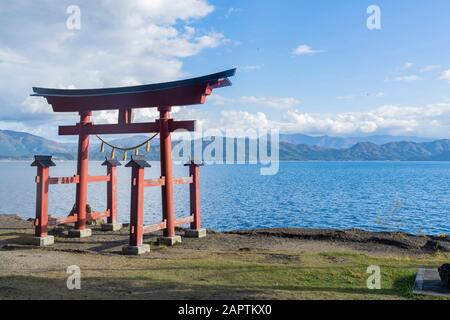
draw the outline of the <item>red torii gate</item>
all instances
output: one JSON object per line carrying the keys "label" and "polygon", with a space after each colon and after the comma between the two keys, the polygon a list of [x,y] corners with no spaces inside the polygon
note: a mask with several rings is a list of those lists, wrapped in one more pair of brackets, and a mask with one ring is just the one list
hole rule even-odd
{"label": "red torii gate", "polygon": [[[189,131],[195,131],[196,121],[176,121],[171,118],[171,112],[172,106],[186,106],[206,103],[207,96],[211,95],[214,89],[228,86],[232,84],[228,78],[235,75],[236,69],[226,71],[196,78],[172,82],[139,86],[104,89],[71,90],[59,89],[33,88],[34,96],[45,97],[55,112],[77,112],[80,116],[80,122],[74,126],[59,126],[59,135],[79,135],[77,166],[77,175],[71,178],[48,178],[48,167],[54,165],[50,159],[37,158],[34,165],[38,167],[38,172],[46,174],[47,186],[38,181],[36,236],[40,244],[45,244],[45,238],[47,234],[47,227],[42,223],[47,223],[45,214],[49,207],[44,196],[48,191],[48,184],[67,183],[77,183],[75,213],[71,219],[75,222],[75,229],[71,230],[69,236],[83,238],[91,235],[91,230],[86,227],[87,217],[86,207],[87,203],[87,187],[89,182],[109,182],[108,189],[115,189],[114,180],[111,176],[111,171],[115,171],[116,164],[105,162],[108,167],[108,177],[90,177],[88,173],[89,147],[89,135],[117,134],[160,133],[161,180],[156,184],[149,181],[143,181],[144,186],[161,186],[162,192],[163,222],[159,228],[165,231],[163,241],[171,245],[179,241],[175,234],[175,224],[173,197],[172,152],[171,132],[182,129]],[[159,109],[160,118],[154,122],[144,123],[132,123],[132,109],[155,107]],[[92,112],[101,110],[118,110],[118,123],[96,125],[91,120]],[[198,181],[198,166],[191,162],[190,171],[192,180]],[[191,185],[191,209],[199,210],[198,199],[192,199],[192,194],[198,186]],[[142,244],[138,239],[133,242],[133,237],[138,230],[133,230],[135,226],[131,225],[131,246],[138,247]],[[134,168],[140,166],[144,168],[145,164],[139,162],[144,160],[135,157],[129,165]],[[136,217],[142,216],[142,206],[138,205],[134,208]],[[108,207],[115,207],[115,196],[111,195],[109,201]],[[200,222],[195,220],[191,222],[196,228],[200,228]],[[110,211],[109,214],[96,214],[100,217],[112,216]],[[181,181],[177,183],[192,183]],[[148,232],[153,228],[147,228]]]}

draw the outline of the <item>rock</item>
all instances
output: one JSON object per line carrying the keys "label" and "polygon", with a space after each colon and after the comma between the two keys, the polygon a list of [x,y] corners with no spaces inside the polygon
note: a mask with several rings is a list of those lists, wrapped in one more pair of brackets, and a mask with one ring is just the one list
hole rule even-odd
{"label": "rock", "polygon": [[450,252],[450,250],[448,246],[444,245],[438,241],[432,240],[430,240],[426,242],[426,243],[423,247],[426,251],[437,252]]}
{"label": "rock", "polygon": [[445,264],[439,268],[439,273],[442,283],[445,287],[450,287],[450,264]]}

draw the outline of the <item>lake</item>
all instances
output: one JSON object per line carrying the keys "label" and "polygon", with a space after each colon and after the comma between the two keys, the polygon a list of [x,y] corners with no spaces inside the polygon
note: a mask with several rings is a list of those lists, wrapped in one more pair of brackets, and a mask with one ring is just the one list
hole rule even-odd
{"label": "lake", "polygon": [[[243,165],[204,166],[201,171],[202,220],[205,227],[221,231],[241,229],[287,227],[326,228],[358,228],[370,231],[400,231],[418,234],[450,234],[450,163],[437,162],[282,162],[277,176],[261,176],[259,166]],[[15,213],[26,219],[34,216],[35,196],[34,178],[37,170],[29,166],[30,162],[0,162],[0,213]],[[55,216],[65,216],[72,208],[75,198],[75,185],[51,186],[49,213]],[[118,169],[118,199],[119,219],[123,222],[129,222],[130,169],[122,167]],[[145,223],[159,222],[161,218],[161,193],[159,188],[148,188],[145,192]],[[88,202],[97,211],[105,211],[106,183],[90,184]],[[188,186],[175,186],[175,207],[177,217],[189,215]],[[75,174],[76,162],[57,162],[57,167],[51,168],[51,176],[71,176]],[[105,171],[100,162],[91,162],[90,175],[103,175]],[[159,178],[159,163],[152,163],[153,167],[146,170],[146,178]],[[174,168],[175,176],[187,176],[187,168],[178,166]]]}

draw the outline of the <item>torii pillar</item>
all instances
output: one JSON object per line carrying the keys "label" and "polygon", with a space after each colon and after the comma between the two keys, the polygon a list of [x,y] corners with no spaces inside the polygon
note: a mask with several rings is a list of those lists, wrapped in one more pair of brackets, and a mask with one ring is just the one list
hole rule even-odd
{"label": "torii pillar", "polygon": [[102,224],[102,231],[118,231],[122,229],[122,224],[118,223],[117,220],[118,213],[117,210],[117,167],[122,165],[119,161],[114,159],[106,159],[102,165],[107,167],[107,173],[109,180],[107,186],[107,209],[109,213],[107,220],[107,223]]}
{"label": "torii pillar", "polygon": [[49,182],[49,168],[57,165],[52,160],[52,156],[35,156],[35,161],[30,165],[33,167],[37,167],[36,186],[37,186],[36,197],[36,205],[35,236],[32,240],[32,244],[43,247],[54,244],[54,237],[48,235],[48,204]]}
{"label": "torii pillar", "polygon": [[69,237],[80,238],[90,237],[92,235],[92,231],[90,228],[86,228],[87,216],[87,212],[86,208],[87,204],[88,176],[89,162],[89,142],[90,144],[89,133],[87,127],[93,123],[91,121],[92,111],[86,111],[84,112],[80,112],[79,135],[77,170],[77,174],[79,177],[79,182],[76,187],[76,211],[78,215],[78,219],[75,225],[75,229],[69,230]]}
{"label": "torii pillar", "polygon": [[165,177],[166,184],[161,187],[162,193],[162,201],[163,217],[166,221],[167,227],[164,231],[164,236],[159,238],[158,242],[162,244],[172,246],[177,243],[181,243],[181,237],[175,234],[175,223],[173,187],[172,149],[171,136],[171,132],[169,127],[169,123],[171,119],[171,107],[159,107],[160,117],[159,121],[160,125],[160,147],[161,169],[161,177]]}

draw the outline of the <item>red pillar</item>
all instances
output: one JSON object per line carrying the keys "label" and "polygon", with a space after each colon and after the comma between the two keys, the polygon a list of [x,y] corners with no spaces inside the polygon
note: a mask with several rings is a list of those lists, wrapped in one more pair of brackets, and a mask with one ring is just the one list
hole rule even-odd
{"label": "red pillar", "polygon": [[110,214],[107,220],[108,224],[113,224],[117,223],[117,171],[117,167],[110,164],[107,167],[107,174],[109,175],[110,179],[110,180],[107,185],[107,209],[109,210],[109,214]]}
{"label": "red pillar", "polygon": [[78,150],[77,174],[79,177],[79,183],[77,184],[76,195],[76,205],[78,217],[78,220],[75,225],[75,229],[68,233],[71,237],[84,237],[92,235],[90,231],[86,231],[87,214],[86,210],[87,200],[88,178],[89,158],[89,134],[86,126],[92,125],[91,118],[92,112],[80,112],[80,121],[79,126],[80,126]]}
{"label": "red pillar", "polygon": [[202,229],[201,223],[200,208],[200,170],[201,164],[197,164],[193,161],[191,161],[184,165],[189,167],[189,173],[193,180],[190,186],[190,211],[193,218],[193,222],[191,224],[191,229],[185,231],[185,237],[202,238],[206,236],[206,229]]}
{"label": "red pillar", "polygon": [[38,173],[37,178],[36,209],[36,220],[35,237],[44,237],[48,236],[48,207],[49,175],[49,168],[40,166],[36,169]]}
{"label": "red pillar", "polygon": [[122,225],[117,223],[117,166],[121,165],[119,161],[114,159],[107,159],[102,165],[107,167],[107,173],[109,177],[109,180],[107,184],[107,209],[109,213],[106,224],[102,224],[102,231],[117,231],[121,229]]}
{"label": "red pillar", "polygon": [[132,182],[131,203],[130,218],[131,216],[130,233],[130,246],[141,246],[143,243],[143,217],[144,183],[144,168],[133,167],[132,174]]}
{"label": "red pillar", "polygon": [[51,156],[35,156],[35,161],[30,166],[37,167],[36,186],[36,209],[35,232],[35,238],[32,243],[43,247],[44,246],[53,244],[53,237],[48,237],[48,203],[49,181],[49,167],[55,166]]}
{"label": "red pillar", "polygon": [[130,244],[122,249],[125,254],[142,254],[150,251],[150,245],[143,245],[143,231],[144,223],[143,212],[144,200],[145,176],[144,169],[151,166],[140,156],[132,156],[132,160],[125,167],[132,167],[131,192],[130,221]]}
{"label": "red pillar", "polygon": [[107,160],[101,164],[106,167],[109,178],[106,189],[106,196],[107,208],[109,212],[107,223],[102,223],[102,231],[118,231],[122,228],[122,224],[117,223],[117,167],[121,165],[120,162],[114,159],[105,159]]}
{"label": "red pillar", "polygon": [[201,230],[200,203],[200,168],[197,164],[191,163],[189,167],[190,176],[193,178],[193,182],[190,186],[190,208],[191,214],[194,218],[194,222],[190,225],[192,230]]}
{"label": "red pillar", "polygon": [[164,236],[168,238],[175,238],[175,218],[174,214],[173,191],[172,155],[171,135],[169,125],[171,107],[159,107],[160,115],[159,124],[160,122],[160,146],[161,168],[161,176],[165,178],[165,186],[162,187],[162,195],[163,217],[167,223],[167,227],[164,231]]}

